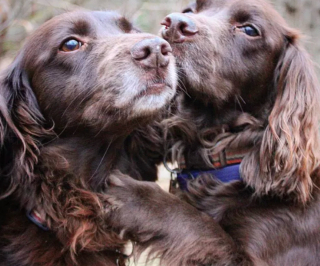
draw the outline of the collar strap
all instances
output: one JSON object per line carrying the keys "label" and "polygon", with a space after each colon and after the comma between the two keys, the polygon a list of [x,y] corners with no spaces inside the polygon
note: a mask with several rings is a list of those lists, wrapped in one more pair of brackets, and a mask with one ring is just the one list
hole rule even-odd
{"label": "collar strap", "polygon": [[[247,154],[250,152],[250,149],[244,148],[240,149],[226,149],[218,153],[210,155],[210,159],[212,163],[213,168],[215,169],[224,167],[229,165],[240,164],[242,160],[245,156]],[[187,167],[185,160],[185,158],[181,158],[181,159],[178,164],[180,170],[181,169],[186,169]]]}
{"label": "collar strap", "polygon": [[228,183],[232,181],[235,181],[242,180],[240,173],[240,164],[235,164],[233,165],[224,167],[224,168],[219,169],[203,170],[205,171],[197,170],[193,170],[189,171],[183,170],[182,172],[178,173],[177,174],[176,178],[177,182],[179,185],[180,189],[186,191],[187,189],[187,184],[189,180],[195,179],[199,176],[203,174],[208,174],[224,183]]}
{"label": "collar strap", "polygon": [[196,178],[202,174],[208,174],[224,183],[227,183],[233,181],[242,180],[240,173],[240,165],[242,160],[251,150],[247,148],[238,149],[226,149],[219,153],[213,154],[210,157],[212,163],[213,169],[205,170],[187,170],[186,167],[185,161],[183,158],[179,163],[179,169],[182,170],[175,171],[171,171],[172,175],[170,183],[170,192],[175,193],[176,185],[178,183],[181,190],[186,190],[188,181]]}
{"label": "collar strap", "polygon": [[33,209],[29,212],[27,212],[27,215],[28,219],[40,228],[45,231],[49,231],[49,229],[45,220],[41,215],[40,213]]}
{"label": "collar strap", "polygon": [[251,150],[247,149],[243,148],[245,149],[226,149],[217,154],[215,154],[211,155],[211,160],[214,168],[219,168],[224,167],[229,165],[240,164],[245,155]]}

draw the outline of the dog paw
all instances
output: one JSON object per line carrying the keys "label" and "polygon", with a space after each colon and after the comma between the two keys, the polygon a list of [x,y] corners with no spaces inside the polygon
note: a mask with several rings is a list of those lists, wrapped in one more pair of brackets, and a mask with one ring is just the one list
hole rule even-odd
{"label": "dog paw", "polygon": [[[165,207],[165,203],[170,199],[171,195],[162,190],[158,185],[152,182],[140,181],[135,180],[128,176],[116,171],[110,175],[107,185],[107,188],[104,194],[107,200],[106,212],[108,213],[112,224],[117,228],[124,229],[128,231],[137,230],[136,225],[144,223],[149,219],[157,217],[162,210],[162,207]],[[155,215],[149,217],[151,212]]]}

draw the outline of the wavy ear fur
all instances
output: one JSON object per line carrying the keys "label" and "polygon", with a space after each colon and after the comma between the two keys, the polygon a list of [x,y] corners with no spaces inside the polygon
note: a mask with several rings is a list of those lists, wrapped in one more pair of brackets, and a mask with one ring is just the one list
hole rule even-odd
{"label": "wavy ear fur", "polygon": [[41,140],[46,137],[51,133],[42,126],[44,120],[39,109],[36,98],[30,86],[26,72],[23,70],[21,60],[21,53],[12,65],[10,69],[3,73],[0,79],[0,171],[0,198],[3,198],[11,194],[16,188],[16,187],[32,180],[33,170],[34,166],[37,162]]}
{"label": "wavy ear fur", "polygon": [[297,34],[292,33],[288,38],[287,46],[278,64],[275,75],[275,79],[276,97],[274,105],[268,120],[268,124],[263,137],[259,153],[255,154],[260,160],[260,165],[259,174],[260,178],[252,176],[248,183],[254,186],[258,194],[274,194],[278,196],[293,195],[295,200],[305,203],[310,199],[313,187],[312,174],[319,165],[319,137],[318,133],[319,127],[318,119],[319,111],[319,87],[312,62],[306,52],[299,44]]}

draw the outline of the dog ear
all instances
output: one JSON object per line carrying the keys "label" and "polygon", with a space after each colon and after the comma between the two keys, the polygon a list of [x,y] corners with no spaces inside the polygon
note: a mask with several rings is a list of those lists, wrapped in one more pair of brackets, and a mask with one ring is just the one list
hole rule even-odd
{"label": "dog ear", "polygon": [[9,195],[15,190],[18,185],[22,185],[26,182],[30,182],[32,179],[34,165],[37,163],[41,141],[51,133],[42,126],[44,121],[38,106],[36,98],[30,86],[27,74],[22,67],[22,54],[20,54],[13,63],[10,68],[1,75],[0,80],[0,153],[1,194],[0,197],[5,197]]}
{"label": "dog ear", "polygon": [[298,34],[292,31],[288,31],[287,38],[287,46],[277,66],[275,77],[275,82],[276,96],[274,105],[268,120],[268,124],[262,140],[259,157],[260,159],[260,174],[263,187],[265,193],[274,193],[277,195],[293,195],[299,202],[306,203],[310,198],[313,186],[312,178],[312,174],[319,165],[319,137],[318,133],[319,127],[318,121],[319,109],[319,88],[313,64],[307,53],[301,46],[298,41]]}

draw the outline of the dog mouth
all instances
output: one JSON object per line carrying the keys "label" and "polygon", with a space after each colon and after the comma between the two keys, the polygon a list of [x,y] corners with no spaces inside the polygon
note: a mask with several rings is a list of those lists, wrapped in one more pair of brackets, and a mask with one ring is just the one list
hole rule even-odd
{"label": "dog mouth", "polygon": [[165,89],[167,86],[167,84],[163,83],[154,83],[154,84],[147,86],[145,90],[141,92],[143,96],[152,95],[158,95],[162,93]]}
{"label": "dog mouth", "polygon": [[138,98],[138,99],[143,97],[152,96],[158,96],[160,95],[169,88],[171,88],[171,86],[170,85],[163,81],[159,81],[149,84],[147,84],[143,90],[135,97]]}
{"label": "dog mouth", "polygon": [[132,106],[130,117],[139,117],[157,113],[167,105],[173,97],[175,93],[175,84],[170,83],[170,81],[151,81],[153,82],[148,82],[143,85],[140,90],[136,95],[130,102]]}

